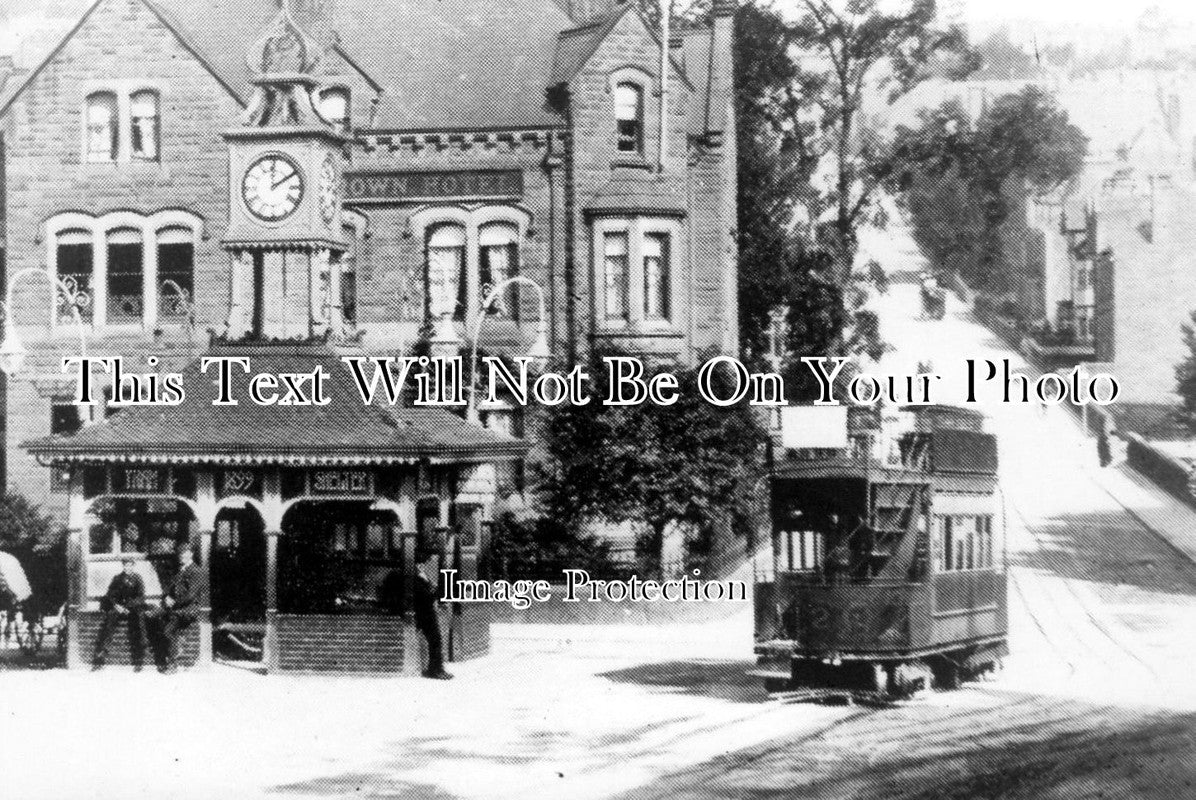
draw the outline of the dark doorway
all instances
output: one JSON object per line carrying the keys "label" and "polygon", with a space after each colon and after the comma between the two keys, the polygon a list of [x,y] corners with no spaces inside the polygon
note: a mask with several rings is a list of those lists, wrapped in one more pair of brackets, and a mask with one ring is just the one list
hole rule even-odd
{"label": "dark doorway", "polygon": [[228,623],[265,623],[265,590],[266,546],[263,521],[255,509],[247,507],[243,509],[224,509],[218,514],[212,543],[210,588],[213,624],[217,626]]}
{"label": "dark doorway", "polygon": [[296,504],[286,515],[279,547],[278,570],[278,611],[285,613],[389,613],[395,610],[395,598],[391,596],[402,575],[402,548],[396,519],[392,512],[372,509],[370,501],[307,501]]}

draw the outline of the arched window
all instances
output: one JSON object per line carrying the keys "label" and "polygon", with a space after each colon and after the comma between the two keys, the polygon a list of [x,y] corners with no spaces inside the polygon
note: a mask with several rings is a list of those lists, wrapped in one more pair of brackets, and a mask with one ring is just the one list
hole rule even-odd
{"label": "arched window", "polygon": [[98,92],[88,96],[86,100],[85,116],[86,134],[86,160],[90,162],[111,162],[117,160],[118,144],[118,108],[116,94],[109,92]]}
{"label": "arched window", "polygon": [[159,157],[160,132],[159,127],[159,101],[158,94],[151,90],[143,90],[132,95],[130,102],[131,126],[131,155],[134,160],[157,161]]}
{"label": "arched window", "polygon": [[614,92],[615,115],[617,124],[617,144],[619,152],[642,155],[644,146],[644,114],[643,91],[638,84],[624,82],[617,85]]}
{"label": "arched window", "polygon": [[[60,232],[56,237],[56,270],[59,278],[72,284],[77,290],[87,293],[89,297],[94,298],[93,274],[94,268],[92,232],[85,230],[71,229]],[[90,322],[92,318],[93,305],[89,304],[79,311],[84,322]]]}
{"label": "arched window", "polygon": [[319,96],[318,108],[320,115],[340,132],[348,131],[350,120],[350,94],[348,89],[341,87],[333,87],[322,91]]}
{"label": "arched window", "polygon": [[[492,288],[519,273],[518,228],[514,224],[503,222],[483,224],[478,233],[479,257],[479,300]],[[501,293],[489,308],[490,314],[518,318],[518,285]]]}
{"label": "arched window", "polygon": [[182,320],[187,314],[188,303],[194,302],[194,233],[191,229],[180,227],[168,227],[157,232],[159,319]]}
{"label": "arched window", "polygon": [[107,232],[108,291],[107,322],[116,324],[141,323],[143,314],[144,266],[142,236],[141,231],[133,228],[119,228]]}
{"label": "arched window", "polygon": [[463,319],[467,304],[466,295],[468,284],[466,253],[466,232],[463,226],[456,224],[441,224],[432,229],[428,236],[427,255],[429,302],[433,315],[442,316],[448,312],[451,305],[454,318]]}

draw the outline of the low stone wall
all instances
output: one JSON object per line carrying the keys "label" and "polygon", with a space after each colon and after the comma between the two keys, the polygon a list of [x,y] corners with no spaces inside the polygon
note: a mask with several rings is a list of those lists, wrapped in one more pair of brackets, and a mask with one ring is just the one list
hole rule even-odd
{"label": "low stone wall", "polygon": [[1137,434],[1130,434],[1128,438],[1127,461],[1133,468],[1176,497],[1191,505],[1196,505],[1196,501],[1188,487],[1189,473],[1187,465],[1152,447]]}
{"label": "low stone wall", "polygon": [[[97,611],[86,611],[81,613],[70,634],[78,636],[80,657],[85,665],[90,665],[94,654],[95,644],[104,613]],[[106,663],[113,665],[132,665],[132,657],[128,635],[128,625],[122,620],[112,632],[109,641]],[[190,626],[180,634],[179,645],[179,667],[194,667],[198,661],[200,624],[196,623]],[[148,633],[145,656],[145,665],[153,666],[153,652],[149,645],[152,640],[154,622],[150,621],[147,625]]]}

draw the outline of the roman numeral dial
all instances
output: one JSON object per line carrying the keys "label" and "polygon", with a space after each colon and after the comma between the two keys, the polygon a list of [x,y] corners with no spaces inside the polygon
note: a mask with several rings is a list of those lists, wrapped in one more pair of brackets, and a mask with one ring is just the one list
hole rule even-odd
{"label": "roman numeral dial", "polygon": [[259,219],[272,222],[282,220],[294,213],[302,200],[304,189],[303,177],[296,164],[289,158],[276,154],[259,157],[247,170],[242,182],[242,195],[248,210]]}

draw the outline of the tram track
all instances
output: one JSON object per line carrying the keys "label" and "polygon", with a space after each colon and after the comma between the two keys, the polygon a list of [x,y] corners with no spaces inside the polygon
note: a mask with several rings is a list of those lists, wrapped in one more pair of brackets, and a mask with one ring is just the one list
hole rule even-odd
{"label": "tram track", "polygon": [[[1074,557],[1058,549],[1049,549],[1042,535],[1028,519],[1021,509],[1014,505],[1014,511],[1043,561],[1055,570],[1059,580],[1089,623],[1091,628],[1096,630],[1111,644],[1147,672],[1156,681],[1161,677],[1154,666],[1126,644],[1123,638],[1113,634],[1105,622],[1096,614],[1088,601],[1076,587],[1073,575],[1081,572]],[[1105,666],[1110,667],[1115,666],[1103,657],[1081,635],[1080,626],[1069,625],[1069,632],[1075,640]],[[1060,618],[1066,620],[1067,616],[1058,603],[1054,603],[1056,610],[1060,611]],[[1043,631],[1042,622],[1035,617],[1035,624]],[[1027,611],[1034,617],[1034,613],[1027,605]],[[1073,675],[1075,664],[1071,661]]]}

